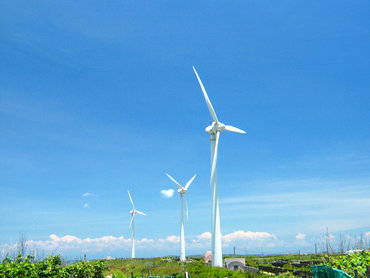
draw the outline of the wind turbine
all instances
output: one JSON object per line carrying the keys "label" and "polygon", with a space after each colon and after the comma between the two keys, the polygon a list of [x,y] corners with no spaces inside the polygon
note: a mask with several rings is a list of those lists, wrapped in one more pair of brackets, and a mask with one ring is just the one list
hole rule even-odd
{"label": "wind turbine", "polygon": [[133,202],[129,191],[128,190],[128,194],[133,208],[132,209],[130,212],[131,216],[131,220],[129,226],[129,228],[132,228],[132,240],[131,238],[132,244],[132,251],[131,258],[135,258],[135,250],[134,233],[134,218],[135,214],[140,214],[146,216],[146,214],[135,209],[134,203]]}
{"label": "wind turbine", "polygon": [[[181,206],[181,212],[180,231],[180,261],[184,261],[186,260],[185,253],[185,247],[184,230],[183,211],[183,198],[187,192],[188,188],[196,176],[195,174],[190,180],[189,180],[185,186],[185,187],[182,186],[174,179],[168,174],[166,174],[179,188],[177,192],[180,194]],[[186,199],[185,201],[186,212],[186,216],[188,219],[188,207]]]}
{"label": "wind turbine", "polygon": [[219,122],[215,112],[204,87],[194,67],[193,68],[201,88],[207,105],[212,118],[214,120],[211,125],[206,128],[205,131],[210,134],[211,148],[211,173],[210,182],[212,189],[212,257],[212,265],[221,267],[223,266],[222,259],[222,251],[221,238],[220,223],[219,209],[218,192],[217,177],[216,164],[217,166],[218,146],[220,133],[225,130],[233,132],[241,133],[245,134],[246,132],[238,128],[228,125]]}

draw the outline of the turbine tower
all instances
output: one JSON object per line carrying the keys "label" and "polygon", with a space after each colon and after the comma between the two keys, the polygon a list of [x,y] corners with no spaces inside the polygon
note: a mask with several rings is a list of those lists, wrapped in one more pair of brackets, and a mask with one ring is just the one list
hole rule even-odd
{"label": "turbine tower", "polygon": [[132,210],[130,212],[131,216],[131,220],[129,226],[129,228],[132,228],[132,240],[131,238],[132,244],[132,251],[131,258],[135,258],[135,249],[134,232],[134,218],[135,214],[140,214],[145,216],[146,214],[135,209],[134,203],[133,202],[129,190],[128,193],[132,206]]}
{"label": "turbine tower", "polygon": [[[180,230],[180,261],[184,261],[186,260],[185,251],[185,247],[184,230],[183,211],[183,198],[187,192],[188,188],[196,176],[195,174],[190,180],[189,180],[185,186],[186,187],[183,187],[174,179],[168,174],[166,174],[179,188],[177,192],[180,194],[181,206],[181,211]],[[186,215],[188,219],[188,207],[187,202],[185,199]]]}
{"label": "turbine tower", "polygon": [[210,182],[212,190],[212,265],[222,267],[223,265],[222,258],[221,232],[220,227],[219,205],[218,196],[217,173],[216,169],[218,152],[218,146],[220,134],[223,130],[245,134],[246,132],[242,130],[232,126],[223,124],[224,123],[219,122],[215,112],[204,87],[194,67],[193,68],[201,88],[207,105],[212,118],[214,120],[211,125],[206,128],[205,131],[210,134],[211,148],[211,173]]}

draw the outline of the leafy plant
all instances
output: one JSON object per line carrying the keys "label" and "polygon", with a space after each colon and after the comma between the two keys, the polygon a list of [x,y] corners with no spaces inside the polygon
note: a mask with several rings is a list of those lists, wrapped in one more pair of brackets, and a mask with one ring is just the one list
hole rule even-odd
{"label": "leafy plant", "polygon": [[342,256],[339,256],[335,258],[332,258],[330,264],[332,267],[340,269],[350,275],[353,276],[355,275],[354,270],[357,269],[360,278],[361,277],[366,277],[366,266],[370,264],[370,252],[368,251],[363,251],[359,253],[354,253]]}
{"label": "leafy plant", "polygon": [[51,256],[41,261],[35,263],[33,256],[28,256],[23,259],[21,254],[13,261],[7,258],[0,264],[0,277],[9,278],[21,278],[25,277],[32,278],[46,278],[50,277],[67,278],[73,277],[74,278],[84,278],[88,277],[95,278],[99,278],[103,277],[103,271],[106,267],[103,261],[87,262],[86,261],[73,264],[65,267],[60,256]]}

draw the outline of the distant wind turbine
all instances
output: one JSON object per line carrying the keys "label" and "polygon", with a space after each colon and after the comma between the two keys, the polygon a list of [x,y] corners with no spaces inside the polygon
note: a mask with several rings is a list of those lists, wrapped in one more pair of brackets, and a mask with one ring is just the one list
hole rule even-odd
{"label": "distant wind turbine", "polygon": [[131,220],[129,226],[129,228],[132,228],[132,251],[131,258],[135,258],[135,249],[134,232],[134,218],[135,214],[140,214],[145,216],[146,214],[135,209],[135,207],[129,191],[128,190],[128,194],[132,205],[132,210],[130,212],[131,216]]}
{"label": "distant wind turbine", "polygon": [[200,78],[199,77],[194,67],[193,68],[201,88],[207,105],[212,118],[214,120],[211,125],[206,128],[206,132],[210,134],[211,148],[211,173],[210,182],[212,189],[212,257],[212,265],[221,267],[223,266],[222,259],[222,252],[221,237],[220,224],[219,207],[218,196],[217,173],[216,168],[218,152],[218,146],[220,133],[224,130],[245,134],[246,132],[238,128],[228,125],[224,125],[223,123],[219,122],[215,112]]}
{"label": "distant wind turbine", "polygon": [[[185,186],[185,187],[182,186],[174,179],[168,174],[166,174],[179,188],[177,192],[180,194],[181,206],[181,211],[180,230],[180,261],[184,261],[186,260],[185,251],[185,247],[184,230],[183,211],[183,198],[187,192],[188,188],[196,176],[195,174],[190,180],[189,180]],[[188,209],[187,200],[185,200],[186,214],[187,219],[188,217]]]}

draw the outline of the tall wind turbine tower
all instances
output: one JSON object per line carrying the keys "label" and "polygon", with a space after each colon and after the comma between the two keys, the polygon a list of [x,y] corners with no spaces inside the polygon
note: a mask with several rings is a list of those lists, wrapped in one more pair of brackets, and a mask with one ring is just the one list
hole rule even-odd
{"label": "tall wind turbine tower", "polygon": [[211,125],[206,128],[205,131],[210,134],[211,148],[211,173],[210,182],[212,190],[212,265],[221,267],[223,266],[222,259],[222,254],[221,235],[220,226],[219,205],[218,196],[217,173],[216,168],[217,162],[218,150],[218,146],[220,134],[223,130],[245,134],[246,132],[242,130],[232,126],[228,125],[224,125],[223,123],[219,122],[215,112],[200,78],[199,77],[194,67],[193,68],[201,88],[207,105],[212,118],[214,120]]}
{"label": "tall wind turbine tower", "polygon": [[[185,186],[186,187],[183,187],[174,179],[168,174],[165,174],[179,187],[178,192],[180,194],[181,206],[181,211],[180,230],[180,261],[185,261],[186,259],[185,252],[185,248],[184,229],[183,208],[183,198],[187,192],[188,188],[196,176],[195,174],[190,180],[189,180]],[[188,219],[188,207],[187,202],[185,199],[186,215]]]}
{"label": "tall wind turbine tower", "polygon": [[134,203],[133,202],[129,190],[128,193],[132,206],[132,210],[130,212],[131,216],[131,220],[129,226],[129,228],[132,228],[132,240],[131,238],[132,244],[132,251],[131,258],[135,258],[135,249],[134,232],[134,218],[135,214],[140,214],[145,216],[146,214],[135,209]]}

